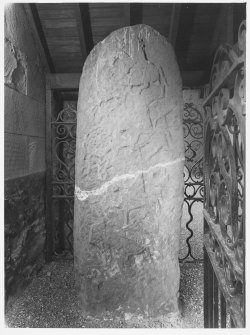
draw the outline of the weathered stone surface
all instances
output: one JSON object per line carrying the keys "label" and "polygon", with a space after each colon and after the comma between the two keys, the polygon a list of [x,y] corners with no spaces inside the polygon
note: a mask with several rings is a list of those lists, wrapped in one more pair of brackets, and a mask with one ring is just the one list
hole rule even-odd
{"label": "weathered stone surface", "polygon": [[4,90],[4,128],[6,132],[14,133],[45,138],[45,106],[41,103],[12,89],[5,85]]}
{"label": "weathered stone surface", "polygon": [[5,6],[5,27],[5,55],[4,59],[5,63],[5,84],[21,93],[29,96],[44,104],[45,104],[45,69],[42,63],[41,57],[36,39],[34,38],[32,29],[25,11],[23,4],[9,4]]}
{"label": "weathered stone surface", "polygon": [[39,173],[23,177],[5,181],[5,269],[5,280],[6,300],[15,294],[28,284],[35,273],[44,263],[45,226],[44,190],[45,182],[45,173]]}
{"label": "weathered stone surface", "polygon": [[4,178],[7,179],[14,178],[20,176],[27,175],[29,172],[29,164],[28,141],[28,137],[17,134],[13,134],[5,133],[4,140]]}
{"label": "weathered stone surface", "polygon": [[40,56],[23,4],[7,4],[5,7],[5,67],[5,139],[5,179],[9,179],[34,173],[45,170],[45,73],[42,65]]}
{"label": "weathered stone surface", "polygon": [[183,200],[183,176],[184,148],[182,121],[182,111],[183,107],[181,79],[172,46],[158,33],[148,26],[140,25],[121,29],[111,34],[94,48],[85,63],[80,83],[77,122],[76,174],[74,238],[75,264],[76,273],[81,292],[84,309],[97,312],[106,309],[116,309],[121,306],[131,312],[139,310],[147,314],[157,314],[178,311],[177,303],[179,284],[179,268],[178,259],[180,224]]}
{"label": "weathered stone surface", "polygon": [[[5,38],[5,66],[4,70],[5,80],[5,119],[4,156],[5,199],[5,255],[6,299],[20,290],[27,283],[38,268],[42,266],[44,259],[45,226],[44,221],[44,187],[45,180],[44,176],[45,166],[45,74],[41,63],[41,59],[28,18],[25,12],[23,4],[12,3],[5,6],[4,28]],[[38,171],[44,171],[34,175]]]}
{"label": "weathered stone surface", "polygon": [[28,149],[29,159],[29,174],[37,173],[38,172],[45,171],[46,166],[45,165],[45,138],[31,137],[29,137]]}
{"label": "weathered stone surface", "polygon": [[32,61],[28,62],[27,73],[27,94],[32,98],[40,102],[45,105],[45,94],[46,84],[44,68],[43,68],[41,63],[38,57],[35,61]]}
{"label": "weathered stone surface", "polygon": [[5,71],[4,69],[5,84],[7,84],[11,87],[24,94],[27,94],[27,63],[25,55],[21,52],[15,49],[11,42],[5,39]]}
{"label": "weathered stone surface", "polygon": [[40,57],[36,39],[35,38],[33,31],[29,23],[29,21],[25,11],[23,3],[7,3],[4,9],[4,33],[7,40],[11,41],[15,48],[19,50],[28,57],[29,60],[36,60],[38,56]]}
{"label": "weathered stone surface", "polygon": [[4,169],[5,167],[4,176],[5,179],[10,179],[38,172],[45,171],[45,138],[41,138],[37,137],[27,136],[19,134],[15,134],[5,133],[4,158]]}
{"label": "weathered stone surface", "polygon": [[9,41],[5,39],[5,51],[4,49],[5,57],[4,71],[5,83],[7,84],[11,84],[12,82],[12,76],[13,72],[17,67],[17,60],[15,56],[15,52],[14,49]]}

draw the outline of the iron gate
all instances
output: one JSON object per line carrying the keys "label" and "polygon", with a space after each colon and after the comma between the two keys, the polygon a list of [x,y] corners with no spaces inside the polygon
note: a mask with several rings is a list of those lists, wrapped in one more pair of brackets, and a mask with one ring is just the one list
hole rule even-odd
{"label": "iron gate", "polygon": [[52,197],[51,202],[52,224],[54,227],[54,239],[53,243],[54,247],[54,256],[67,255],[73,254],[73,224],[74,202],[75,172],[75,159],[76,137],[76,105],[72,103],[68,105],[56,115],[52,115],[51,129],[52,153],[52,174]]}
{"label": "iron gate", "polygon": [[[200,260],[204,257],[195,257],[194,252],[194,248],[202,238],[202,237],[198,232],[202,224],[200,219],[202,211],[202,208],[193,209],[195,204],[199,204],[201,208],[203,202],[204,189],[203,180],[203,117],[202,113],[193,102],[184,103],[183,124],[184,133],[185,155],[184,180],[184,205],[186,206],[188,215],[184,217],[187,221],[185,223],[185,230],[183,234],[188,235],[185,239],[187,252],[180,258],[180,261],[191,261]],[[192,229],[191,225],[194,221],[194,217],[198,223],[196,229]],[[191,246],[191,240],[194,236],[194,244]]]}
{"label": "iron gate", "polygon": [[221,46],[216,53],[211,74],[209,94],[204,103],[205,118],[204,123],[205,158],[204,167],[205,197],[204,216],[204,297],[205,328],[227,327],[231,322],[231,327],[244,327],[245,323],[245,198],[245,85],[245,42],[246,26],[244,21],[240,26],[238,36],[238,43],[233,47],[227,44]]}

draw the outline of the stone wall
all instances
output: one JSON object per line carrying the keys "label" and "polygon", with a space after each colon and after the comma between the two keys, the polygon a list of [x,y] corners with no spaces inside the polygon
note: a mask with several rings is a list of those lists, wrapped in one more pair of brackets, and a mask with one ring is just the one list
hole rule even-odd
{"label": "stone wall", "polygon": [[5,83],[4,127],[5,131],[4,143],[5,147],[5,230],[5,272],[6,300],[17,292],[27,284],[34,273],[40,268],[44,261],[45,221],[44,198],[45,174],[45,71],[25,9],[23,4],[7,4],[5,8],[5,41],[4,77]]}
{"label": "stone wall", "polygon": [[183,179],[184,147],[182,117],[183,102],[181,78],[173,49],[163,36],[148,26],[140,25],[121,29],[112,33],[92,50],[85,63],[80,83],[77,120],[76,169],[76,188],[74,230],[75,267],[84,310],[95,312],[122,308],[131,312],[139,311],[148,315],[156,315],[178,311],[178,294],[180,274],[178,261],[180,226],[183,201]]}

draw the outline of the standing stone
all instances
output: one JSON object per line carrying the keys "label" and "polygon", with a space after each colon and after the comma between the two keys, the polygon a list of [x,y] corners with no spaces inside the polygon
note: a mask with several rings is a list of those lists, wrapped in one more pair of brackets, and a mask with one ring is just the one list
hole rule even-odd
{"label": "standing stone", "polygon": [[177,306],[180,274],[178,259],[180,227],[183,199],[183,178],[184,146],[181,114],[183,107],[181,78],[172,46],[157,32],[148,26],[138,25],[119,29],[111,34],[94,48],[86,60],[80,82],[78,105],[77,130],[74,242],[76,279],[79,284],[84,311],[98,312],[122,308],[131,312],[139,311],[152,315],[178,311]]}

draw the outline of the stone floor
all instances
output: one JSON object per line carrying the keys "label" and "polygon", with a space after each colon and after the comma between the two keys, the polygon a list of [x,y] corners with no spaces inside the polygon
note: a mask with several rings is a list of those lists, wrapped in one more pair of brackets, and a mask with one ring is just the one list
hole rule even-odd
{"label": "stone floor", "polygon": [[103,313],[98,319],[87,315],[83,315],[80,311],[80,304],[74,284],[73,265],[72,261],[57,261],[46,265],[22,294],[12,302],[6,311],[5,318],[5,326],[11,328],[23,327],[52,328],[203,328],[203,263],[187,263],[181,264],[181,282],[180,289],[182,318],[174,316],[156,318],[144,318],[139,315],[135,316],[128,313],[124,313],[121,308],[115,313]]}

